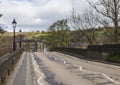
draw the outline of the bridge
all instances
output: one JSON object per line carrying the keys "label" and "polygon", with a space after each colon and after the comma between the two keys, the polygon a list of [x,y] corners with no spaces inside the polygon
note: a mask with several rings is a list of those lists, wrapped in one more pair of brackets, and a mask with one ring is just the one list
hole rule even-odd
{"label": "bridge", "polygon": [[[102,57],[100,62],[95,60],[97,57],[94,58],[94,57],[90,55],[91,53],[96,56],[100,55],[103,56],[100,53],[107,54],[109,50],[111,54],[112,53],[111,48],[112,48],[117,45],[112,45],[88,46],[88,49],[70,48],[55,48],[54,51],[51,52],[43,50],[49,44],[44,41],[38,40],[22,40],[23,46],[22,44],[22,48],[17,49],[16,51],[10,54],[0,57],[0,85],[120,85],[120,68],[119,63],[117,64],[102,62],[101,62],[103,58]],[[115,50],[119,49],[119,45],[116,46],[118,47],[113,50]],[[106,48],[104,51],[104,46],[106,46]],[[91,56],[90,59],[89,60],[89,56]],[[101,52],[99,53],[98,51],[100,51]],[[19,43],[19,41],[16,42]],[[43,49],[42,50],[38,50],[41,49]],[[92,58],[94,59],[92,60],[91,60]],[[37,50],[32,50],[35,49]],[[78,55],[73,55],[76,54]],[[84,57],[86,56],[87,58]]]}
{"label": "bridge", "polygon": [[22,45],[23,46],[24,46],[26,51],[44,51],[45,49],[43,48],[46,48],[50,43],[44,40],[36,39],[22,39],[24,40],[19,41],[21,40],[16,40],[16,42],[18,45],[21,41]]}

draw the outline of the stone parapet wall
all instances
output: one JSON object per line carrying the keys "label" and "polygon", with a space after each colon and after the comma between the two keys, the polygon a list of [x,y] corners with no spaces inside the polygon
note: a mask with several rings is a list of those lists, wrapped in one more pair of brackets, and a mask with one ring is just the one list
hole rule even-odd
{"label": "stone parapet wall", "polygon": [[118,54],[116,53],[120,54],[120,44],[105,44],[103,45],[89,45],[87,49],[75,48],[63,48],[57,47],[59,48],[55,48],[52,50],[63,52],[65,53],[66,51],[68,53],[77,55],[77,57],[88,59],[90,59],[102,61],[106,61],[106,58],[110,55],[114,53]]}
{"label": "stone parapet wall", "polygon": [[23,51],[23,48],[21,48],[15,51],[16,52],[11,53],[8,55],[0,57],[0,85],[3,85],[5,82],[7,78],[10,74],[11,71],[13,70],[14,66],[19,59]]}
{"label": "stone parapet wall", "polygon": [[0,48],[0,57],[6,54],[6,53],[10,53],[12,50],[12,48],[10,47],[3,47],[5,48]]}
{"label": "stone parapet wall", "polygon": [[101,45],[88,45],[87,51],[88,50],[92,51],[105,52],[120,52],[120,44],[105,44]]}

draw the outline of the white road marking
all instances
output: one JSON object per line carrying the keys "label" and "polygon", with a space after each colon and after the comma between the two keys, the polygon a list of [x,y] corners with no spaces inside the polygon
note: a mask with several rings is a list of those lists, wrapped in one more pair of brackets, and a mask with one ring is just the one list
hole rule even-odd
{"label": "white road marking", "polygon": [[66,61],[64,61],[64,64],[66,64]]}
{"label": "white road marking", "polygon": [[87,63],[91,63],[91,61],[87,61]]}
{"label": "white road marking", "polygon": [[[80,71],[83,72],[96,74],[99,74],[103,76],[108,80],[116,85],[120,85],[120,82],[114,80],[105,74],[106,73],[95,72],[83,69],[83,66],[75,65],[73,66],[78,66]],[[67,65],[66,62],[68,62],[61,59],[65,65]],[[91,63],[91,61],[86,61],[89,63]],[[55,59],[53,60],[57,60],[56,57],[54,57]]]}
{"label": "white road marking", "polygon": [[101,74],[109,80],[109,81],[114,82],[116,81],[110,78],[110,77],[103,73]]}
{"label": "white road marking", "polygon": [[57,60],[57,58],[56,56],[54,60]]}
{"label": "white road marking", "polygon": [[80,66],[80,71],[88,73],[99,74],[103,76],[108,80],[116,85],[120,85],[120,82],[114,80],[105,74],[104,73],[96,72],[85,70],[81,67],[83,66]]}
{"label": "white road marking", "polygon": [[84,71],[83,70],[82,66],[79,67],[80,71]]}
{"label": "white road marking", "polygon": [[37,81],[38,84],[42,85],[44,84],[40,82],[43,77],[44,77],[43,72],[42,74],[39,70],[38,71],[39,67],[37,64],[35,67],[35,71],[39,73],[40,75],[41,73],[41,75]]}
{"label": "white road marking", "polygon": [[39,66],[36,61],[33,57],[32,53],[31,56],[32,54],[32,59],[34,67],[34,71],[38,73],[39,75],[40,73],[40,77],[37,79],[37,83],[40,85],[44,85],[41,81],[44,76],[45,75],[41,72],[40,71]]}

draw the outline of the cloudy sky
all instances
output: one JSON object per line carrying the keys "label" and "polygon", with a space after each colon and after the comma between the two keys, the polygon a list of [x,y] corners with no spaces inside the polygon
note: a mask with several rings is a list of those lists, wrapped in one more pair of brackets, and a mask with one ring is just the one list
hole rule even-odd
{"label": "cloudy sky", "polygon": [[58,20],[66,18],[70,16],[73,6],[74,6],[77,11],[82,12],[82,11],[87,5],[86,0],[0,0],[0,13],[4,15],[0,18],[0,23],[4,24],[9,27],[6,28],[7,31],[11,31],[13,30],[11,24],[11,23],[14,17],[15,18],[17,22],[17,32],[20,28],[21,29],[24,31],[35,31],[39,30],[40,31],[45,30],[54,22]]}

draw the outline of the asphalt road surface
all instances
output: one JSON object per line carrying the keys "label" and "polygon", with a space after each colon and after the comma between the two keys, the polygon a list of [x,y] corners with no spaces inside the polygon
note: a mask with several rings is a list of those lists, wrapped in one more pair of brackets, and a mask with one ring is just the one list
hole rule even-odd
{"label": "asphalt road surface", "polygon": [[75,57],[60,53],[56,52],[42,52],[44,53],[36,52],[32,53],[26,52],[24,52],[14,71],[8,80],[7,84],[5,85],[120,85],[120,67],[118,66],[117,66],[106,64],[95,62],[85,60],[81,59]]}
{"label": "asphalt road surface", "polygon": [[[36,63],[38,66],[40,72],[34,71],[39,74],[40,74],[40,76],[36,78],[38,78],[38,84],[41,85],[120,85],[120,67],[118,66],[111,65],[100,63],[84,60],[76,58],[72,56],[71,56],[56,52],[49,52],[41,53],[35,52],[37,53],[31,53],[33,60],[31,61],[35,62],[36,60]],[[35,64],[34,66],[36,67]]]}

